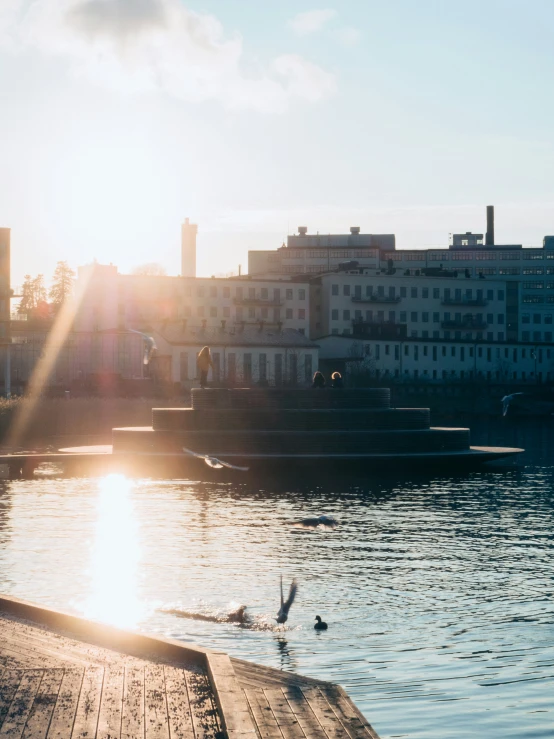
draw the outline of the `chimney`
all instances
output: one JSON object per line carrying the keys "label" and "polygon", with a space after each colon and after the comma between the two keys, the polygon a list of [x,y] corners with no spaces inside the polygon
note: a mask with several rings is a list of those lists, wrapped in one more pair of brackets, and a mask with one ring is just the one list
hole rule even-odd
{"label": "chimney", "polygon": [[488,246],[493,246],[495,242],[494,233],[494,206],[490,205],[486,208],[487,216],[487,227],[485,245]]}
{"label": "chimney", "polygon": [[186,277],[196,277],[196,242],[198,226],[189,222],[189,218],[186,218],[181,228],[181,276]]}

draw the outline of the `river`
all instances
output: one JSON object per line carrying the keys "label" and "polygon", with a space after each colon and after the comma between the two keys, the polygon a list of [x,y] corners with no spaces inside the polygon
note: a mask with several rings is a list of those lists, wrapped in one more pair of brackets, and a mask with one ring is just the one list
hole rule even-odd
{"label": "river", "polygon": [[[467,737],[551,739],[554,734],[554,494],[553,477],[554,419],[472,423],[472,443],[523,446],[527,450],[517,465],[453,476],[418,475],[293,484],[269,478],[262,488],[234,484],[180,480],[130,479],[120,476],[92,479],[65,479],[46,473],[31,481],[0,481],[0,591],[125,627],[144,630],[221,649],[236,656],[342,684],[383,738],[398,737],[444,739]],[[295,576],[300,589],[285,628],[275,626],[281,573],[286,587]],[[252,622],[247,626],[190,618],[195,615],[222,619],[243,603]],[[294,524],[303,518],[323,513],[337,518],[337,528],[305,528]],[[312,627],[317,613],[329,624],[328,632],[316,633]]]}

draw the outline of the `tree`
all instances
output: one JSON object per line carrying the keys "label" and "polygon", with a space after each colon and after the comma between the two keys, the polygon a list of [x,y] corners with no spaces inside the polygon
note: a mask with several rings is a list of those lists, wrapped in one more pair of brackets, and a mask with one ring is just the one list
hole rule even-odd
{"label": "tree", "polygon": [[165,268],[159,263],[151,262],[153,263],[147,263],[140,265],[133,269],[132,274],[136,275],[151,276],[165,276],[166,272]]}
{"label": "tree", "polygon": [[56,313],[66,300],[72,296],[75,276],[75,272],[70,267],[66,261],[58,261],[54,273],[51,287],[49,293],[49,298],[53,305]]}
{"label": "tree", "polygon": [[24,281],[21,288],[22,298],[17,309],[19,314],[27,314],[31,312],[35,306],[33,295],[33,280],[29,274],[24,276]]}

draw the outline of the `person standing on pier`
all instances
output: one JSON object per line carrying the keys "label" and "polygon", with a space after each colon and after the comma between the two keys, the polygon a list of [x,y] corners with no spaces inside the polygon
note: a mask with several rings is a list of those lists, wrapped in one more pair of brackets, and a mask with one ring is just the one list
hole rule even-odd
{"label": "person standing on pier", "polygon": [[213,370],[213,364],[211,356],[210,348],[205,345],[198,355],[197,360],[197,367],[200,374],[200,387],[204,389],[207,384],[208,372],[211,366]]}

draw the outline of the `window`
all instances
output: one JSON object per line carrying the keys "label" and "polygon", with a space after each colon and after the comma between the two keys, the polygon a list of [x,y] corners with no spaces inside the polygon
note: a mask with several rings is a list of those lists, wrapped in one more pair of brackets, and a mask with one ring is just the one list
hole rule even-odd
{"label": "window", "polygon": [[230,296],[230,287],[223,287],[223,297],[225,298],[229,298]]}
{"label": "window", "polygon": [[298,309],[298,318],[302,320],[305,319],[306,315],[306,310],[304,309]]}
{"label": "window", "polygon": [[210,309],[210,317],[217,317],[217,307],[215,306],[211,306]]}
{"label": "window", "polygon": [[390,345],[386,344],[385,347],[385,355],[390,355]]}
{"label": "window", "polygon": [[426,345],[424,346],[423,347],[423,354],[425,357],[428,356],[428,346]]}
{"label": "window", "polygon": [[199,286],[197,289],[197,296],[200,297],[204,297],[205,293],[205,289],[204,286]]}
{"label": "window", "polygon": [[252,353],[245,353],[243,357],[243,375],[244,381],[248,383],[252,381]]}
{"label": "window", "polygon": [[498,290],[497,293],[497,297],[498,301],[504,301],[505,297],[505,295],[504,290]]}
{"label": "window", "polygon": [[497,324],[502,325],[504,324],[504,315],[502,314],[498,314],[497,317]]}
{"label": "window", "polygon": [[498,341],[504,341],[504,332],[498,332]]}
{"label": "window", "polygon": [[435,323],[439,323],[440,321],[440,313],[436,312],[434,312],[433,315],[433,322]]}
{"label": "window", "polygon": [[537,342],[541,341],[541,332],[539,331],[534,331],[533,334],[533,341],[537,341]]}
{"label": "window", "polygon": [[530,322],[530,314],[522,314],[521,316],[521,320],[522,324],[529,324]]}
{"label": "window", "polygon": [[500,260],[519,260],[520,256],[519,251],[511,251],[509,252],[501,252],[499,255]]}
{"label": "window", "polygon": [[299,290],[299,300],[305,300],[306,298],[306,290],[302,288],[300,289]]}
{"label": "window", "polygon": [[380,358],[380,346],[381,345],[377,344],[375,346],[375,356],[376,360],[379,360]]}
{"label": "window", "polygon": [[348,284],[344,284],[343,287],[343,295],[346,296],[350,296],[350,285]]}
{"label": "window", "polygon": [[410,320],[413,322],[417,322],[418,320],[418,313],[416,312],[411,312],[410,316]]}
{"label": "window", "polygon": [[223,314],[224,318],[229,318],[231,314],[230,308],[231,307],[227,306],[223,308]]}
{"label": "window", "polygon": [[189,360],[188,356],[188,352],[180,352],[180,380],[181,382],[185,381],[189,379],[189,373],[188,364]]}
{"label": "window", "polygon": [[540,268],[523,268],[522,273],[524,275],[541,275],[545,272],[544,271],[542,267]]}
{"label": "window", "polygon": [[[522,298],[522,303],[531,304],[539,304],[544,302],[544,297],[536,295],[524,295]],[[551,295],[547,298],[547,302],[554,302],[550,299]]]}
{"label": "window", "polygon": [[412,287],[410,293],[412,298],[417,298],[418,296],[418,291],[417,287]]}
{"label": "window", "polygon": [[339,313],[338,309],[332,309],[331,314],[332,321],[333,320],[339,320]]}
{"label": "window", "polygon": [[312,362],[312,354],[306,354],[304,358],[304,374],[305,382],[307,383],[311,382],[312,378],[312,371],[313,367]]}
{"label": "window", "polygon": [[262,319],[267,319],[269,315],[269,311],[267,307],[262,307],[261,310],[261,315]]}
{"label": "window", "polygon": [[437,361],[437,346],[433,346],[432,349],[432,357],[433,361]]}
{"label": "window", "polygon": [[260,382],[267,382],[267,354],[263,353],[259,353],[259,378]]}
{"label": "window", "polygon": [[228,380],[232,383],[234,383],[236,379],[236,353],[229,353],[227,356],[227,374]]}
{"label": "window", "polygon": [[455,357],[456,355],[456,348],[457,347],[453,346],[451,348],[451,357]]}
{"label": "window", "polygon": [[427,299],[429,296],[429,289],[427,288],[422,288],[422,298]]}
{"label": "window", "polygon": [[197,316],[199,317],[203,317],[204,315],[204,306],[197,306]]}
{"label": "window", "polygon": [[291,308],[286,308],[286,319],[292,319],[293,317],[293,309]]}
{"label": "window", "polygon": [[487,300],[493,300],[494,298],[494,291],[492,290],[487,290]]}
{"label": "window", "polygon": [[213,368],[213,377],[216,382],[220,382],[221,372],[221,356],[219,352],[215,352],[212,354]]}
{"label": "window", "polygon": [[541,314],[533,314],[533,323],[536,324],[540,324],[541,322],[542,317]]}
{"label": "window", "polygon": [[292,300],[293,298],[293,290],[291,289],[286,289],[286,299],[288,300]]}
{"label": "window", "polygon": [[435,299],[439,299],[440,297],[440,288],[433,288],[433,298]]}
{"label": "window", "polygon": [[256,315],[255,308],[251,307],[248,310],[248,317],[251,319],[255,319]]}
{"label": "window", "polygon": [[209,291],[210,297],[217,297],[217,287],[215,286],[210,286]]}
{"label": "window", "polygon": [[407,297],[407,288],[405,287],[400,287],[400,297],[403,298]]}
{"label": "window", "polygon": [[544,317],[544,323],[549,325],[553,323],[553,318],[552,314],[545,314]]}
{"label": "window", "polygon": [[332,284],[331,287],[331,294],[334,295],[338,295],[339,293],[339,285],[337,284]]}
{"label": "window", "polygon": [[400,323],[407,323],[407,312],[405,311],[401,311],[400,314]]}
{"label": "window", "polygon": [[422,312],[422,322],[427,323],[429,322],[429,313],[427,312]]}
{"label": "window", "polygon": [[517,267],[505,267],[499,269],[499,275],[519,275],[521,270]]}
{"label": "window", "polygon": [[530,332],[528,331],[523,331],[522,334],[522,341],[526,342],[530,341]]}
{"label": "window", "polygon": [[343,311],[343,320],[350,320],[350,310],[346,309],[344,310]]}
{"label": "window", "polygon": [[261,299],[266,300],[268,299],[268,288],[263,287],[260,289],[260,293]]}
{"label": "window", "polygon": [[535,281],[533,282],[524,282],[523,284],[523,288],[526,289],[543,289],[545,284],[541,281]]}

